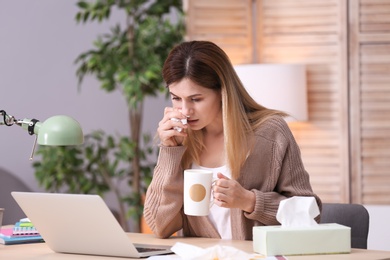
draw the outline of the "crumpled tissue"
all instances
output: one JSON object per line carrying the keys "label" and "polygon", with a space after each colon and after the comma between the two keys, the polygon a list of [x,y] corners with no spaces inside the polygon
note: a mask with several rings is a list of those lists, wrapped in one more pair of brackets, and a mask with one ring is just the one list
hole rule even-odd
{"label": "crumpled tissue", "polygon": [[296,196],[281,201],[277,212],[276,219],[281,223],[282,227],[306,227],[319,225],[314,219],[320,214],[320,210],[314,197],[308,197]]}
{"label": "crumpled tissue", "polygon": [[184,260],[206,260],[210,259],[210,260],[214,259],[223,260],[244,260],[250,259],[253,255],[242,251],[236,248],[228,246],[224,246],[218,245],[206,248],[203,248],[184,243],[177,242],[171,249],[175,254],[179,256]]}

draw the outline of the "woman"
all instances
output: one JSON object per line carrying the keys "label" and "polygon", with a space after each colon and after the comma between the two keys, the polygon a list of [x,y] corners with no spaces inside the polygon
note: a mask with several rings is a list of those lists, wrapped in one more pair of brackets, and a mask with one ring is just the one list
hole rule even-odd
{"label": "woman", "polygon": [[[165,108],[164,117],[160,122],[157,131],[160,141],[160,151],[152,182],[147,190],[144,212],[146,222],[158,237],[165,238],[182,229],[184,236],[191,236],[230,239],[252,240],[252,227],[258,225],[278,225],[276,214],[280,201],[293,196],[314,196],[321,209],[321,200],[313,193],[309,180],[309,176],[305,170],[300,155],[300,151],[283,117],[287,115],[280,111],[268,109],[256,103],[248,94],[237,75],[227,55],[215,44],[205,41],[193,41],[180,44],[171,51],[163,66],[163,76],[172,99],[172,107]],[[208,217],[186,216],[183,211],[183,171],[188,168],[203,168],[212,170],[218,180],[213,188],[214,204]]]}

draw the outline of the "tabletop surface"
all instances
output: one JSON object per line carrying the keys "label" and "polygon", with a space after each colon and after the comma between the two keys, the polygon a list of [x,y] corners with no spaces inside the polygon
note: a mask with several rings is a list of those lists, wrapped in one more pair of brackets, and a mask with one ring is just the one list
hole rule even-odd
{"label": "tabletop surface", "polygon": [[[0,259],[32,259],[36,260],[43,259],[57,260],[68,259],[103,259],[107,260],[116,259],[125,259],[123,258],[113,257],[84,255],[68,254],[55,253],[44,243],[34,243],[32,244],[10,245],[0,245]],[[197,238],[172,237],[168,239],[159,239],[150,234],[128,233],[128,235],[133,243],[144,243],[158,245],[173,245],[177,242],[180,242],[205,248],[217,245],[234,247],[238,249],[249,253],[253,253],[253,246],[252,241],[224,240],[219,239]],[[381,251],[357,249],[352,249],[350,254],[313,255],[297,256],[286,256],[287,259],[316,259],[341,259],[367,260],[390,259],[390,251]]]}

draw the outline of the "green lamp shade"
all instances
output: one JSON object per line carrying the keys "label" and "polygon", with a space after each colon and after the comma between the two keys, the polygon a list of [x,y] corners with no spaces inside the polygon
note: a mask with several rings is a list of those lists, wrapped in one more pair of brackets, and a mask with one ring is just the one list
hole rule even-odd
{"label": "green lamp shade", "polygon": [[[82,144],[84,140],[83,132],[79,123],[71,117],[63,115],[57,115],[49,118],[41,124],[38,130],[38,139],[37,141],[39,145],[59,146],[78,145]],[[37,125],[40,123],[38,121]]]}

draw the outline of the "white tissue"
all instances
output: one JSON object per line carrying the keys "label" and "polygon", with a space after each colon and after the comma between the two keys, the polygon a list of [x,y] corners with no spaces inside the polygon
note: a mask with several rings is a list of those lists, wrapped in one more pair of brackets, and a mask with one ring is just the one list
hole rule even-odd
{"label": "white tissue", "polygon": [[[172,118],[169,120],[176,122],[177,122],[181,121],[183,125],[187,124],[187,119],[180,119],[176,118]],[[181,132],[183,129],[181,127],[175,126],[174,129],[179,132]]]}
{"label": "white tissue", "polygon": [[181,259],[186,260],[206,260],[210,259],[210,260],[214,259],[223,260],[242,260],[251,259],[252,255],[237,249],[233,247],[228,246],[224,246],[218,245],[206,248],[203,248],[179,242],[177,242],[171,249],[176,255],[181,257]]}
{"label": "white tissue", "polygon": [[318,216],[320,213],[318,206],[314,197],[304,197],[296,196],[281,201],[277,212],[276,219],[281,223],[282,227],[305,227],[318,225],[318,223],[313,219]]}

